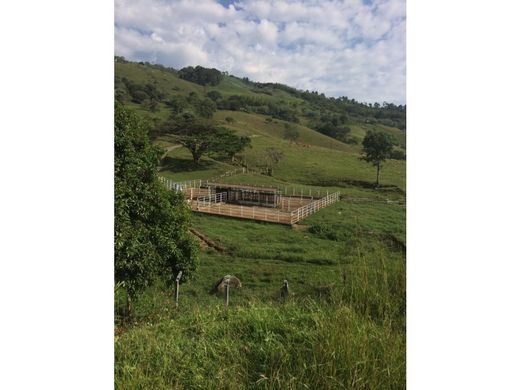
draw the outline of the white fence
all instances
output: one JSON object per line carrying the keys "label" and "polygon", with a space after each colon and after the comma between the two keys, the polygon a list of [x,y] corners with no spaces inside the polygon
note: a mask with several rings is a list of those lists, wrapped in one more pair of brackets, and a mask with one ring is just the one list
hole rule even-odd
{"label": "white fence", "polygon": [[176,182],[170,179],[160,176],[159,175],[159,179],[168,189],[173,190],[184,191],[190,188],[200,188],[206,186],[208,183],[213,182],[221,178],[231,176],[242,173],[246,173],[247,171],[246,167],[241,167],[224,173],[220,175],[207,180],[192,180],[180,182]]}
{"label": "white fence", "polygon": [[336,192],[328,195],[326,197],[319,199],[301,207],[291,212],[291,224],[295,224],[302,219],[316,212],[322,208],[326,207],[338,201],[340,197],[340,192]]}
{"label": "white fence", "polygon": [[217,204],[218,203],[223,203],[227,201],[227,193],[223,192],[222,193],[218,193],[210,195],[211,196],[199,197],[197,199],[197,207],[205,207],[209,206],[213,203]]}
{"label": "white fence", "polygon": [[170,179],[160,176],[159,175],[159,180],[165,185],[167,189],[173,190],[184,191],[188,189],[189,188],[199,188],[204,185],[209,181],[197,180],[193,180],[181,182],[176,182]]}

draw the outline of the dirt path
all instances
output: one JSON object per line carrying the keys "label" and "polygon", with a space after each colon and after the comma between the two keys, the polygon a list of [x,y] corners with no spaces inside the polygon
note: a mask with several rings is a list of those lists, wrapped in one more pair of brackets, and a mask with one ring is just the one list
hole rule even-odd
{"label": "dirt path", "polygon": [[190,227],[189,231],[197,237],[200,241],[202,246],[210,247],[211,248],[219,252],[224,253],[226,252],[226,249],[221,245],[213,241],[200,232]]}
{"label": "dirt path", "polygon": [[183,145],[177,144],[175,145],[169,146],[165,148],[165,153],[162,155],[161,160],[165,158],[169,152],[175,149],[181,148],[182,146]]}

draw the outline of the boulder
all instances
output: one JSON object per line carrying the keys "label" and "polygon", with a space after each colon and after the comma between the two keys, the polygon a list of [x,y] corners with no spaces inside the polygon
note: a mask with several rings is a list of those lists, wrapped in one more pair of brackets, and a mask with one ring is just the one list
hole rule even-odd
{"label": "boulder", "polygon": [[241,288],[242,286],[241,281],[236,277],[232,275],[226,275],[218,281],[211,291],[214,293],[225,293],[225,280],[229,278],[229,284],[230,288]]}

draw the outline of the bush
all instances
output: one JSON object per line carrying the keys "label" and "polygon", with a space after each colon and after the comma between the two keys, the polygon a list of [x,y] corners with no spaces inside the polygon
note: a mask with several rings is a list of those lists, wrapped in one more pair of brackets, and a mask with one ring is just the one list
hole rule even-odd
{"label": "bush", "polygon": [[405,154],[402,150],[398,149],[395,149],[391,151],[390,155],[390,159],[399,160],[406,160],[406,156]]}
{"label": "bush", "polygon": [[340,234],[330,225],[323,223],[314,223],[309,227],[309,232],[318,236],[325,239],[336,241],[338,241],[344,238],[342,234]]}
{"label": "bush", "polygon": [[144,101],[149,99],[149,97],[147,93],[141,90],[136,90],[131,93],[132,95],[132,101],[136,103],[140,104]]}

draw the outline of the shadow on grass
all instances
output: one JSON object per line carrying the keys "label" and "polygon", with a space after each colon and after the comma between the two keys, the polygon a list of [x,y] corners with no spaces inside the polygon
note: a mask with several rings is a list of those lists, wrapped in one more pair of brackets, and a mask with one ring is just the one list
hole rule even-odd
{"label": "shadow on grass", "polygon": [[395,192],[400,194],[405,195],[405,191],[397,186],[393,185],[385,185],[381,184],[378,186],[373,182],[359,180],[345,179],[336,181],[332,180],[316,180],[308,184],[311,185],[318,186],[341,187],[345,188],[352,187],[358,187],[368,189],[376,190],[382,192]]}
{"label": "shadow on grass", "polygon": [[183,172],[199,171],[204,170],[209,170],[215,167],[215,162],[209,161],[202,161],[201,160],[199,164],[195,164],[192,160],[174,157],[167,156],[161,161],[160,171]]}

